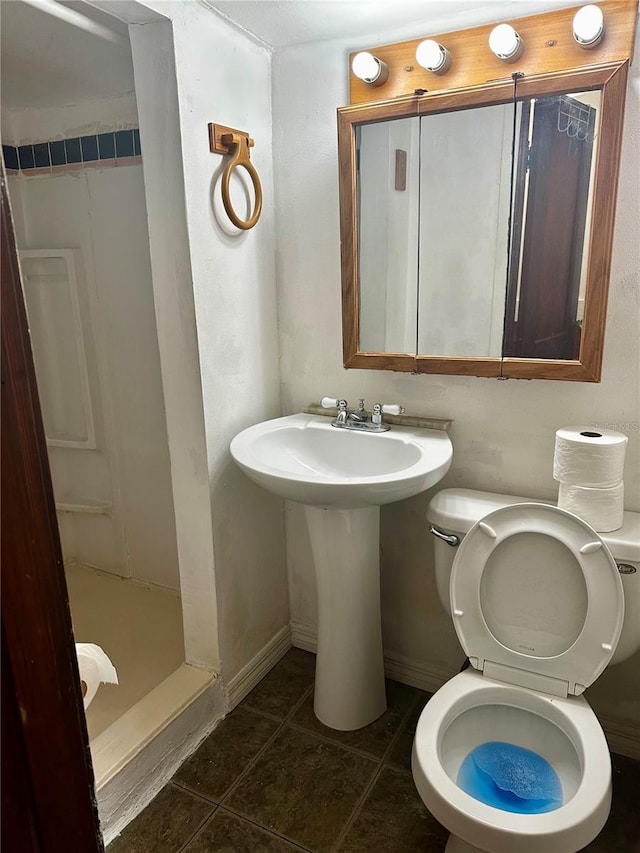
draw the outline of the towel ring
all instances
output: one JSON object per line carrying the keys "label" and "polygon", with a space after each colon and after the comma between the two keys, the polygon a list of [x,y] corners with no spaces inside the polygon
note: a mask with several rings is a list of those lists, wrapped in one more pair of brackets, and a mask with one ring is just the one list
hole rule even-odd
{"label": "towel ring", "polygon": [[[248,230],[255,226],[261,214],[262,206],[262,189],[257,172],[250,160],[249,148],[253,145],[253,140],[247,136],[235,133],[221,134],[221,142],[228,146],[228,150],[235,149],[223,172],[222,179],[222,198],[225,210],[231,221],[235,226],[243,230]],[[249,219],[245,220],[240,219],[233,208],[230,196],[230,183],[232,171],[240,166],[244,167],[251,179],[255,195],[255,202],[254,209]]]}

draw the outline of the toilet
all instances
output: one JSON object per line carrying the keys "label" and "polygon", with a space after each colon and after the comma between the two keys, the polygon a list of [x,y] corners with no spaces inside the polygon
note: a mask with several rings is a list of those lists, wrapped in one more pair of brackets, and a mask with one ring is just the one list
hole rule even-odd
{"label": "toilet", "polygon": [[624,660],[640,647],[640,514],[625,512],[621,530],[600,535],[578,517],[552,504],[530,502],[526,498],[449,488],[435,495],[426,513],[434,535],[437,589],[471,665],[446,683],[427,703],[418,722],[412,752],[412,771],[417,790],[430,813],[451,832],[445,853],[574,853],[589,844],[605,825],[611,805],[611,762],[605,735],[582,692],[611,664]]}

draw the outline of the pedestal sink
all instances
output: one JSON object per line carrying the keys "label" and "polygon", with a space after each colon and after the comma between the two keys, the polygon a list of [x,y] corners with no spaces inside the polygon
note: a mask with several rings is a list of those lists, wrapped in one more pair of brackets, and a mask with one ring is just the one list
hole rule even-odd
{"label": "pedestal sink", "polygon": [[448,471],[452,457],[452,444],[445,431],[396,426],[387,432],[375,433],[333,428],[328,417],[298,414],[261,423],[240,432],[229,446],[234,460],[252,480],[278,496],[304,504],[313,553],[318,593],[318,636],[314,709],[321,722],[334,729],[351,730],[368,725],[386,710],[380,611],[379,553],[379,506],[416,495],[437,483]]}

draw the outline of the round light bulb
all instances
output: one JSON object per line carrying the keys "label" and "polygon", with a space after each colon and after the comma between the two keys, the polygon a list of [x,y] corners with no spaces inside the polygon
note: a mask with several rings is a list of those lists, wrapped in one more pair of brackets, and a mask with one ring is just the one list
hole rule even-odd
{"label": "round light bulb", "polygon": [[381,71],[381,62],[369,52],[360,52],[353,58],[352,65],[352,70],[355,76],[367,83],[375,83]]}
{"label": "round light bulb", "polygon": [[575,40],[580,46],[588,49],[597,45],[601,41],[604,34],[604,17],[600,8],[595,5],[588,5],[581,8],[576,14],[573,19],[573,35]]}
{"label": "round light bulb", "polygon": [[505,61],[513,61],[520,56],[524,47],[523,43],[519,35],[514,28],[507,24],[500,24],[493,29],[489,37],[489,46],[493,53],[499,58]]}
{"label": "round light bulb", "polygon": [[444,73],[451,66],[451,56],[448,50],[444,46],[433,40],[429,39],[421,42],[416,49],[416,60],[419,65],[432,72],[438,74]]}

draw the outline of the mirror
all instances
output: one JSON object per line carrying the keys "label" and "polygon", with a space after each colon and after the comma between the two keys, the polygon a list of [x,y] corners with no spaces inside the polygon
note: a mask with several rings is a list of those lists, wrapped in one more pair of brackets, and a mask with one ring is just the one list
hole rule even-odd
{"label": "mirror", "polygon": [[338,110],[339,124],[344,348],[345,366],[473,375],[599,381],[600,374],[627,63],[519,82],[514,100],[514,83],[504,82],[453,93],[434,93]]}
{"label": "mirror", "polygon": [[593,191],[599,132],[600,90],[527,99],[521,102],[514,143],[514,190],[512,224],[509,236],[511,251],[502,348],[505,356],[529,358],[578,359],[586,282],[587,264],[586,249],[588,245],[593,207]]}
{"label": "mirror", "polygon": [[360,323],[360,342],[363,350],[419,353],[446,356],[501,356],[506,285],[510,171],[513,104],[499,105],[372,123],[357,129]]}

